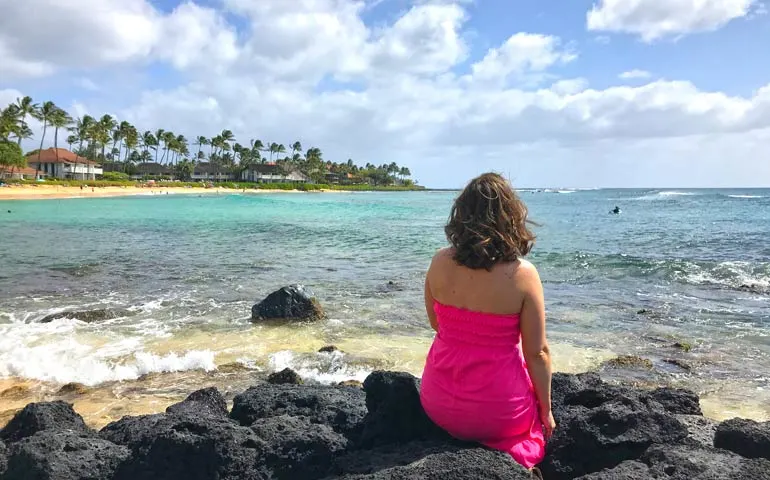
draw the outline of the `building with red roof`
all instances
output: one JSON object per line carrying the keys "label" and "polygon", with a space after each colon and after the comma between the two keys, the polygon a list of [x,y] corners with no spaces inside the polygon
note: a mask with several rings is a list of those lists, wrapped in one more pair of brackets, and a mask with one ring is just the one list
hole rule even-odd
{"label": "building with red roof", "polygon": [[50,148],[28,156],[27,159],[28,166],[36,171],[41,176],[46,176],[50,178],[84,180],[95,180],[96,175],[103,175],[103,169],[98,163],[80,156],[66,149],[60,148]]}

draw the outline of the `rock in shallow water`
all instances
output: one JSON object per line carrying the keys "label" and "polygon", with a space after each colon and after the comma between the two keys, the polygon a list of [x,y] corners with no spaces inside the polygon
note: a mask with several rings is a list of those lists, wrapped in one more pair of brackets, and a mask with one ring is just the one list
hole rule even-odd
{"label": "rock in shallow water", "polygon": [[69,311],[61,312],[49,315],[41,319],[38,323],[49,323],[55,320],[64,319],[74,319],[88,323],[107,320],[129,316],[133,315],[133,312],[123,309],[115,309],[105,308],[107,309],[102,309],[79,311]]}
{"label": "rock in shallow water", "polygon": [[762,423],[751,420],[735,418],[724,422],[717,426],[714,443],[716,447],[726,449],[748,458],[761,458],[770,459],[770,422],[766,422]]}
{"label": "rock in shallow water", "polygon": [[271,384],[289,384],[300,385],[304,383],[300,375],[290,368],[286,368],[279,372],[275,372],[269,375],[266,381]]}
{"label": "rock in shallow water", "polygon": [[270,294],[262,301],[252,307],[252,322],[267,320],[301,320],[313,321],[325,318],[325,314],[320,304],[311,291],[301,285],[290,285]]}

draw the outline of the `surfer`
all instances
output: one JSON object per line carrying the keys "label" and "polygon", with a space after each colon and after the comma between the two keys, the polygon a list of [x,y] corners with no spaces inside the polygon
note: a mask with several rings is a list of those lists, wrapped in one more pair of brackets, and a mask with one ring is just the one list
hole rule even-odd
{"label": "surfer", "polygon": [[619,207],[617,206],[615,206],[613,210],[610,211],[611,214],[616,214],[616,215],[621,213],[621,211]]}

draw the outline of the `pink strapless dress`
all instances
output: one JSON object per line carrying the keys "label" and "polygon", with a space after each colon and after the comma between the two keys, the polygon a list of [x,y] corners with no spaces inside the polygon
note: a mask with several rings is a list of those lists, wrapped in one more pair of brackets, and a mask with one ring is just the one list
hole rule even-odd
{"label": "pink strapless dress", "polygon": [[519,315],[496,315],[466,310],[436,302],[434,308],[438,321],[439,329],[428,355],[421,383],[421,403],[429,417],[438,425],[458,439],[479,442],[491,448],[507,452],[521,465],[530,468],[538,464],[544,458],[545,446],[542,424],[539,418],[537,401],[520,345]]}

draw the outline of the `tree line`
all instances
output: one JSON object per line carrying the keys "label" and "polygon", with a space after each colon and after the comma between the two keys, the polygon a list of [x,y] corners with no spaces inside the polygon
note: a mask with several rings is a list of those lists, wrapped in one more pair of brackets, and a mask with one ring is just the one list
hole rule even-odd
{"label": "tree line", "polygon": [[75,119],[51,100],[38,105],[27,95],[0,111],[0,167],[25,167],[26,162],[21,150],[21,141],[34,138],[27,120],[34,119],[42,124],[39,149],[31,153],[40,156],[47,135],[52,134],[57,157],[61,133],[68,133],[63,140],[75,154],[91,160],[118,167],[126,173],[134,173],[138,164],[154,162],[166,166],[182,179],[189,178],[198,163],[209,162],[217,173],[226,172],[238,176],[252,164],[274,162],[286,171],[299,170],[318,183],[322,183],[327,173],[336,174],[343,178],[349,177],[378,185],[387,185],[397,182],[410,183],[411,170],[393,163],[376,166],[368,163],[361,168],[350,159],[341,163],[325,161],[320,148],[312,147],[303,152],[302,142],[296,141],[287,147],[283,144],[252,139],[243,144],[237,142],[232,131],[227,129],[212,137],[198,136],[191,143],[186,137],[164,129],[141,131],[127,121],[119,121],[107,113],[99,118],[87,115]]}

